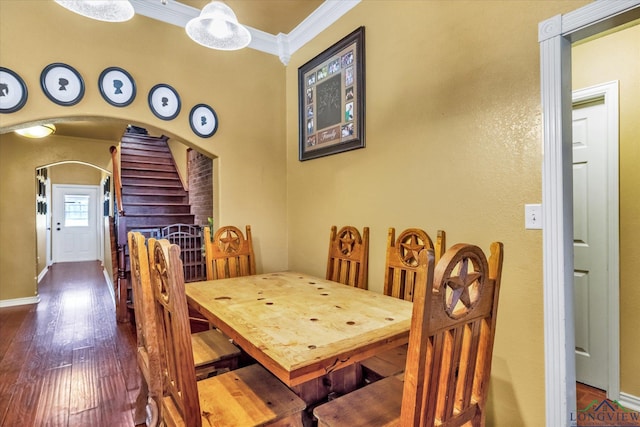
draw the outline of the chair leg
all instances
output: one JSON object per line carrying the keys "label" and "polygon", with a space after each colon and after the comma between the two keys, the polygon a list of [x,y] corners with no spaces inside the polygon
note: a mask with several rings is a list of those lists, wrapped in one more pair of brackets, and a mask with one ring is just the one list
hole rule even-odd
{"label": "chair leg", "polygon": [[159,408],[157,402],[153,398],[149,397],[148,402],[146,408],[146,427],[158,427],[160,419]]}
{"label": "chair leg", "polygon": [[134,419],[134,424],[137,426],[146,424],[147,414],[148,389],[147,383],[144,378],[142,378],[138,396],[137,396],[135,404]]}

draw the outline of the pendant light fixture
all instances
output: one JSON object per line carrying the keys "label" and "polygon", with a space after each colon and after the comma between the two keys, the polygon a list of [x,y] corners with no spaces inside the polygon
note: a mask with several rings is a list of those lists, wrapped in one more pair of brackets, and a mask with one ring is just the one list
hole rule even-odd
{"label": "pendant light fixture", "polygon": [[59,4],[67,9],[86,17],[102,21],[111,22],[123,22],[129,20],[134,16],[135,12],[133,7],[129,0],[54,0]]}
{"label": "pendant light fixture", "polygon": [[247,28],[239,24],[236,16],[230,7],[219,1],[212,1],[203,8],[199,16],[189,21],[185,28],[188,35],[191,39],[203,46],[214,49],[223,50],[237,50],[245,47],[251,42],[251,35]]}

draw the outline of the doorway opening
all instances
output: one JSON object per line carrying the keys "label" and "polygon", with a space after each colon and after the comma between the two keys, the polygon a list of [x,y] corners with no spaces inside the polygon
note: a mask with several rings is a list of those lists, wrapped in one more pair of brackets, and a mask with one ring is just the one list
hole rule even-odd
{"label": "doorway opening", "polygon": [[568,118],[571,117],[571,44],[578,41],[640,18],[640,1],[634,0],[626,2],[595,2],[564,15],[559,15],[541,23],[539,27],[539,40],[540,44],[544,150],[543,165],[543,212],[545,225],[543,231],[545,362],[545,404],[547,425],[571,425],[571,416],[576,411],[574,315],[573,304],[573,232],[572,157],[571,124]]}
{"label": "doorway opening", "polygon": [[573,227],[574,249],[574,331],[576,354],[576,377],[577,381],[610,393],[609,397],[618,399],[618,381],[613,379],[619,376],[619,239],[619,213],[618,122],[618,82],[616,81],[574,91],[572,96],[573,108],[573,207],[574,223]]}

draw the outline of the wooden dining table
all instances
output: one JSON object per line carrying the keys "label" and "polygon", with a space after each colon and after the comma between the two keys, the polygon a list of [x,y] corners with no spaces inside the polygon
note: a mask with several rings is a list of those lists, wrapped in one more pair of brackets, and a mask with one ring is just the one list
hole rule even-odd
{"label": "wooden dining table", "polygon": [[381,352],[408,342],[412,310],[412,303],[375,292],[351,287],[335,282],[295,272],[279,272],[251,276],[185,283],[187,302],[216,327],[226,334],[249,355],[289,386],[295,390],[309,403],[322,398],[315,389],[314,381],[327,383],[328,374],[354,367],[357,362]]}

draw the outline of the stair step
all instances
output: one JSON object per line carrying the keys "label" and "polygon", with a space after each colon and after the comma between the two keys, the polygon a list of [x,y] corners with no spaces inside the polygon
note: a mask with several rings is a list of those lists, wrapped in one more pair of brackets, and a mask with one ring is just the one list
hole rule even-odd
{"label": "stair step", "polygon": [[188,203],[188,199],[186,195],[159,195],[155,193],[151,194],[137,194],[123,195],[123,203],[126,212],[127,207],[132,203],[141,203],[139,204],[147,203],[162,202],[178,204],[183,204]]}
{"label": "stair step", "polygon": [[139,166],[145,166],[148,168],[152,168],[156,165],[168,165],[175,169],[175,166],[170,158],[163,159],[159,157],[132,156],[127,156],[126,163],[134,163]]}
{"label": "stair step", "polygon": [[159,158],[164,159],[169,158],[169,160],[172,156],[171,151],[144,150],[121,148],[121,155],[127,156],[133,156],[155,158]]}
{"label": "stair step", "polygon": [[158,171],[175,171],[175,166],[171,163],[160,163],[140,162],[127,160],[123,160],[121,164],[121,170],[135,170]]}
{"label": "stair step", "polygon": [[185,190],[181,187],[167,188],[163,188],[155,186],[142,186],[138,185],[134,186],[123,185],[122,190],[122,195],[144,195],[148,196],[152,195],[171,196],[186,196],[187,194]]}
{"label": "stair step", "polygon": [[125,133],[121,139],[121,142],[126,144],[131,143],[153,145],[166,146],[168,137],[162,136],[164,137],[155,137],[147,135],[141,134],[129,134]]}
{"label": "stair step", "polygon": [[177,223],[189,223],[193,224],[194,219],[194,215],[178,214],[173,215],[169,214],[163,215],[132,215],[126,214],[127,227],[138,228],[162,228]]}
{"label": "stair step", "polygon": [[138,177],[128,177],[122,176],[122,186],[143,186],[159,188],[177,188],[182,189],[184,188],[180,179],[176,177],[148,177],[144,176]]}
{"label": "stair step", "polygon": [[185,204],[156,204],[158,203],[150,204],[130,203],[125,206],[127,216],[134,214],[147,214],[151,215],[162,214],[190,214],[191,205]]}
{"label": "stair step", "polygon": [[121,143],[121,149],[133,150],[150,151],[166,152],[170,152],[169,147],[164,142],[160,143],[136,142]]}
{"label": "stair step", "polygon": [[141,177],[156,178],[160,178],[165,179],[170,178],[179,180],[179,175],[175,170],[171,171],[171,170],[164,171],[164,170],[135,169],[128,168],[121,168],[121,177],[124,181],[125,178],[137,178]]}

